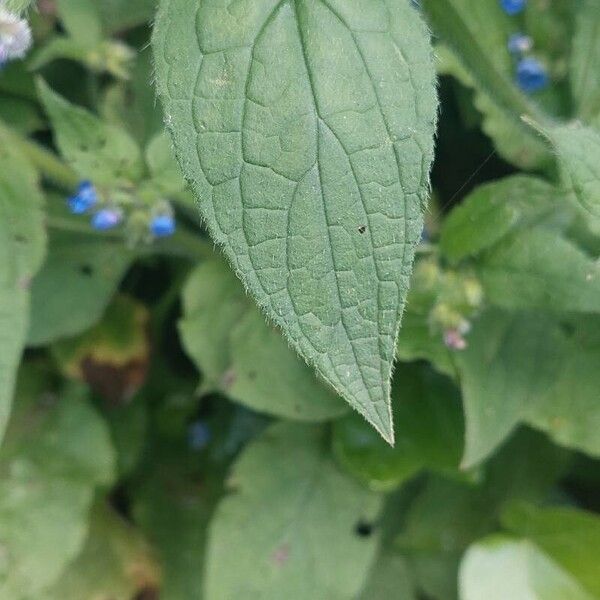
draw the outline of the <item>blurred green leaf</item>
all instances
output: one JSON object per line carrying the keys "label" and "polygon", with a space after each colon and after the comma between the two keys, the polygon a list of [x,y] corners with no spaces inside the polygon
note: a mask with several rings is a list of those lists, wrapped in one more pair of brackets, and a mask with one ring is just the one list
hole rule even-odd
{"label": "blurred green leaf", "polygon": [[514,310],[537,309],[543,311],[585,312],[600,312],[600,261],[590,257],[558,232],[539,227],[519,231],[501,241],[481,256],[477,264],[477,271],[484,289],[486,298],[490,303],[503,308]]}
{"label": "blurred green leaf", "polygon": [[568,573],[572,576],[594,597],[600,597],[600,517],[596,514],[569,507],[556,507],[540,508],[531,504],[514,503],[504,511],[502,521],[509,530],[533,542]]}
{"label": "blurred green leaf", "polygon": [[86,48],[97,46],[102,42],[103,36],[102,28],[99,13],[99,3],[94,0],[57,0],[57,10],[64,27],[71,38]]}
{"label": "blurred green leaf", "polygon": [[396,352],[397,359],[406,362],[418,360],[428,360],[436,370],[452,378],[456,378],[456,370],[453,359],[453,352],[444,344],[443,336],[436,332],[432,331],[428,313],[413,311],[413,306],[410,301],[411,297],[409,293],[408,307],[403,317],[403,324],[399,336]]}
{"label": "blurred green leaf", "polygon": [[366,586],[358,596],[356,600],[417,600],[417,596],[411,580],[411,574],[404,558],[388,552],[385,552],[378,556],[376,563],[373,568]]}
{"label": "blurred green leaf", "polygon": [[494,536],[483,540],[470,547],[462,561],[460,575],[460,600],[593,600],[592,596],[585,592],[573,578],[534,545],[527,541],[518,541],[502,536]]}
{"label": "blurred green leaf", "polygon": [[[97,486],[108,486],[114,480],[115,458],[107,428],[88,401],[82,388],[74,387],[60,394],[58,398],[41,393],[17,395],[14,411],[0,455],[0,597],[18,600],[39,596],[42,590],[56,581],[65,567],[77,554],[83,545],[87,530],[88,514]],[[22,375],[24,381],[35,374],[24,368]]]}
{"label": "blurred green leaf", "polygon": [[175,158],[173,147],[170,137],[164,131],[155,135],[150,141],[146,149],[146,162],[149,168],[151,180],[149,185],[156,188],[167,197],[185,189],[186,185],[180,168]]}
{"label": "blurred green leaf", "polygon": [[169,600],[199,600],[203,597],[204,569],[208,524],[213,511],[216,499],[216,491],[211,482],[205,479],[198,481],[182,473],[180,459],[175,458],[173,464],[160,464],[154,473],[148,475],[140,489],[135,492],[134,517],[156,548],[161,562],[162,574],[161,596]]}
{"label": "blurred green leaf", "polygon": [[127,269],[133,261],[134,253],[126,249],[122,243],[109,240],[58,232],[51,234],[47,261],[33,282],[32,293],[31,323],[27,342],[36,347],[62,338],[76,335],[89,328],[99,321]]}
{"label": "blurred green leaf", "polygon": [[558,205],[558,192],[549,184],[538,178],[522,175],[516,175],[478,187],[453,209],[443,223],[440,240],[440,249],[449,260],[456,262],[466,258],[475,256],[484,250],[491,247],[515,229],[533,224],[557,209]]}
{"label": "blurred green leaf", "polygon": [[105,28],[110,32],[115,33],[136,26],[151,22],[156,12],[156,0],[103,0],[97,5]]}
{"label": "blurred green leaf", "polygon": [[458,470],[463,442],[463,430],[462,413],[458,391],[451,381],[418,364],[398,365],[396,370],[392,397],[396,442],[393,448],[386,444],[359,415],[352,414],[335,422],[333,428],[333,449],[336,457],[343,467],[377,491],[390,491],[424,468],[452,472]]}
{"label": "blurred green leaf", "polygon": [[14,96],[8,95],[0,95],[0,120],[10,124],[10,128],[23,134],[29,134],[42,128],[43,124],[40,112],[36,104],[28,100]]}
{"label": "blurred green leaf", "polygon": [[471,483],[431,476],[413,501],[404,520],[402,531],[396,541],[395,549],[404,556],[419,588],[431,597],[446,600],[456,598],[457,574],[461,558],[466,548],[474,541],[496,529],[502,507],[509,501],[516,499],[536,501],[544,497],[563,473],[568,463],[569,455],[549,442],[540,434],[527,430],[521,430],[475,475]]}
{"label": "blurred green leaf", "polygon": [[572,43],[572,50],[570,58],[570,77],[572,94],[575,101],[577,114],[583,119],[589,122],[595,121],[600,115],[600,4],[595,0],[583,0],[577,13],[575,34]]}
{"label": "blurred green leaf", "polygon": [[106,598],[112,600],[129,600],[157,593],[160,582],[160,570],[152,551],[142,535],[107,506],[98,503],[91,512],[89,532],[81,553],[77,557],[66,569],[59,580],[43,594],[43,600],[97,600]]}
{"label": "blurred green leaf", "polygon": [[245,294],[242,285],[223,261],[216,259],[202,263],[191,275],[184,290],[184,315],[179,327],[185,348],[205,377],[204,388],[221,390],[233,400],[259,411],[287,418],[316,421],[338,416],[347,411],[347,407],[335,393],[317,379],[313,371],[292,350],[278,331],[266,323],[259,311]]}
{"label": "blurred green leaf", "polygon": [[37,175],[26,159],[22,156],[0,134],[0,324],[1,350],[0,359],[0,442],[2,437],[10,411],[15,375],[25,343],[29,318],[30,288],[31,280],[43,262],[46,249],[46,237],[43,222],[43,209],[44,199],[38,186]]}
{"label": "blurred green leaf", "polygon": [[550,140],[558,156],[564,186],[572,196],[575,203],[587,218],[593,221],[592,225],[596,233],[600,235],[600,133],[590,127],[586,127],[578,123],[545,127],[532,121],[531,124]]}
{"label": "blurred green leaf", "polygon": [[40,82],[38,87],[40,98],[51,120],[57,144],[63,156],[82,179],[89,179],[99,186],[106,186],[110,189],[123,185],[130,185],[140,179],[145,171],[139,148],[126,131],[105,123],[83,108],[71,104],[51,90],[45,83]]}
{"label": "blurred green leaf", "polygon": [[492,310],[485,313],[475,324],[466,350],[457,354],[457,361],[461,375],[466,422],[466,443],[463,465],[471,466],[485,459],[499,446],[520,422],[526,422],[544,431],[560,444],[585,451],[594,456],[600,456],[600,408],[598,404],[600,345],[600,327],[597,317],[574,318],[563,323],[548,315],[527,313],[510,314]]}
{"label": "blurred green leaf", "polygon": [[339,472],[328,455],[323,430],[314,426],[279,424],[269,429],[247,447],[235,466],[229,481],[231,492],[220,504],[210,528],[207,559],[205,594],[212,600],[235,598],[241,595],[247,598],[315,598],[342,599],[354,597],[364,585],[376,555],[378,534],[370,531],[381,509],[381,498],[361,487],[350,478]]}

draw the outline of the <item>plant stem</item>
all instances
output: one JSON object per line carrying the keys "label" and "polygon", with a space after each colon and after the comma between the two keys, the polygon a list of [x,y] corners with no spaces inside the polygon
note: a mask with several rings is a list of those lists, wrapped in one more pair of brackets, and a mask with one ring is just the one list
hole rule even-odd
{"label": "plant stem", "polygon": [[[0,142],[11,144],[24,154],[45,178],[62,188],[69,191],[75,188],[79,180],[77,174],[54,154],[39,144],[23,137],[12,130],[0,121]],[[208,258],[214,254],[213,245],[210,241],[198,233],[180,225],[174,235],[168,238],[158,240],[147,246],[139,248],[141,254],[163,254],[183,256],[195,260]],[[124,245],[127,241],[123,232],[119,231],[105,232],[96,232],[79,218],[73,218],[66,216],[47,216],[47,226],[53,229],[91,236],[123,240]]]}
{"label": "plant stem", "polygon": [[72,190],[77,184],[79,179],[76,173],[62,161],[53,153],[41,145],[26,138],[13,131],[4,123],[0,121],[0,139],[14,147],[30,160],[33,165],[42,175],[46,179],[67,190]]}

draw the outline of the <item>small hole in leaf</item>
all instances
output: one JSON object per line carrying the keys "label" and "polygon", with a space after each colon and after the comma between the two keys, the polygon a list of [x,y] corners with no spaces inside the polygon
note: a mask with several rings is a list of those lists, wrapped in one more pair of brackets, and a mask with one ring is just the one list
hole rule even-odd
{"label": "small hole in leaf", "polygon": [[360,234],[364,234],[366,232],[367,228],[367,226],[365,225],[360,225],[358,229],[358,230]]}
{"label": "small hole in leaf", "polygon": [[355,528],[355,532],[358,536],[363,537],[368,537],[372,535],[373,531],[373,526],[371,523],[361,520],[356,524]]}
{"label": "small hole in leaf", "polygon": [[85,276],[90,277],[93,275],[93,268],[89,265],[85,264],[80,266],[80,273]]}

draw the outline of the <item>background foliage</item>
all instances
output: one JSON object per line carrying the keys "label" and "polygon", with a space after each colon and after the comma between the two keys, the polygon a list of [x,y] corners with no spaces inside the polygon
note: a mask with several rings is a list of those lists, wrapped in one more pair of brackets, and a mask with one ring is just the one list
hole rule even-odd
{"label": "background foliage", "polygon": [[[346,219],[355,187],[386,176],[393,192],[399,172],[382,154],[361,161],[367,136],[382,134],[367,105],[351,126],[324,110],[346,96],[377,100],[390,121],[414,88],[422,120],[397,121],[418,128],[423,147],[398,154],[403,178],[420,171],[413,204],[415,223],[402,242],[413,238],[416,260],[408,294],[390,386],[396,445],[391,446],[288,345],[274,321],[294,339],[293,321],[267,320],[201,224],[194,196],[208,185],[190,165],[189,127],[172,100],[195,94],[187,72],[167,79],[161,57],[199,60],[186,35],[197,26],[211,41],[220,19],[186,23],[179,38],[167,30],[169,9],[180,19],[197,0],[164,0],[155,34],[156,72],[150,49],[155,0],[42,0],[37,4],[7,0],[3,7],[27,16],[35,41],[27,58],[4,63],[0,76],[0,468],[0,600],[179,600],[248,598],[450,600],[589,600],[600,597],[600,14],[596,0],[530,0],[514,15],[498,0],[431,0],[395,2],[408,21],[406,53],[413,88],[393,79],[396,57],[383,65],[372,45],[362,58],[374,81],[388,82],[379,92],[349,71],[320,72],[311,50],[305,58],[317,77],[315,109],[331,131],[342,131],[342,150],[322,131],[323,172],[354,174],[331,205]],[[304,95],[301,50],[285,45],[289,31],[282,26],[282,38],[268,36],[254,67],[256,106],[285,72],[297,73],[281,114],[295,114]],[[527,35],[547,81],[539,90],[528,89],[517,76],[521,57],[511,52],[507,41],[517,32]],[[245,147],[255,161],[295,178],[307,156],[272,154],[259,129]],[[440,105],[430,200],[422,236],[420,219],[427,186],[421,172],[430,157],[436,104],[424,18],[432,30]],[[237,153],[208,138],[199,148],[208,182],[217,187]],[[378,26],[383,1],[330,3],[363,34]],[[362,392],[353,397],[322,363],[316,369],[390,438]],[[228,97],[216,94],[227,82],[212,79],[215,104],[205,104],[206,126],[224,126]],[[88,215],[73,214],[73,194],[88,180],[103,200]],[[300,29],[310,34],[319,2],[298,0]],[[263,199],[286,191],[253,174],[246,183]],[[301,144],[312,123],[276,132],[283,144]],[[313,290],[314,310],[326,320],[333,311],[324,291]],[[103,230],[95,219],[101,207],[117,212],[120,225]],[[176,231],[163,236],[152,228],[156,216],[175,217]],[[243,63],[239,55],[214,58],[214,63],[237,73]],[[170,126],[190,188],[183,177],[162,122]],[[242,32],[254,13],[232,15]],[[269,224],[259,219],[248,230],[258,238]],[[269,119],[257,108],[251,125],[262,128]],[[370,353],[359,351],[352,369],[363,369]],[[281,259],[275,247],[257,258],[263,261]],[[227,230],[208,219],[208,227],[217,238]],[[319,251],[307,220],[308,250]],[[374,210],[368,225],[383,237]],[[293,346],[307,357],[306,346],[299,335]],[[167,118],[152,84],[157,77]],[[228,258],[241,248],[231,236]],[[335,26],[322,18],[320,36]],[[381,355],[391,365],[393,345]],[[340,55],[354,53],[349,40]]]}

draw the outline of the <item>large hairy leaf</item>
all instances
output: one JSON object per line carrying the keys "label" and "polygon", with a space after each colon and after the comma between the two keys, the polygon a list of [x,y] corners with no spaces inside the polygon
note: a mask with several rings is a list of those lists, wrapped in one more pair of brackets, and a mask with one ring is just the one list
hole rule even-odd
{"label": "large hairy leaf", "polygon": [[269,317],[282,328],[296,350],[389,441],[393,440],[389,382],[399,322],[409,283],[414,248],[420,237],[427,194],[436,111],[433,67],[426,29],[408,0],[242,0],[233,4],[227,1],[162,0],[155,30],[154,46],[158,87],[181,166],[198,197],[200,208],[215,240],[223,247],[234,268]]}
{"label": "large hairy leaf", "polygon": [[42,212],[43,198],[38,185],[35,170],[0,136],[0,323],[0,440],[3,433],[10,410],[16,372],[25,342],[29,317],[29,289],[31,280],[43,260],[45,249],[45,237]]}
{"label": "large hairy leaf", "polygon": [[231,599],[241,597],[250,599],[323,598],[338,600],[355,597],[364,584],[377,549],[377,535],[360,535],[361,524],[371,525],[378,515],[382,499],[338,471],[328,454],[323,430],[313,426],[278,424],[269,429],[247,448],[235,467],[230,480],[231,494],[222,501],[217,510],[210,531],[207,559],[205,596],[207,600]]}

